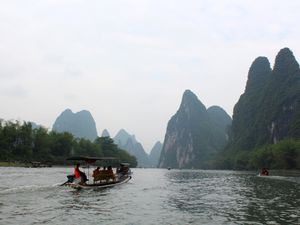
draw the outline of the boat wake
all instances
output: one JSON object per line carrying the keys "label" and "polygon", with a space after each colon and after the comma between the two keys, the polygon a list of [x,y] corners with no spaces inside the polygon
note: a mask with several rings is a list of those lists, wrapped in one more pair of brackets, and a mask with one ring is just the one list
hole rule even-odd
{"label": "boat wake", "polygon": [[264,176],[258,175],[258,177],[267,179],[271,179],[285,181],[300,183],[300,177],[294,177],[278,176],[274,176],[268,175],[270,176]]}
{"label": "boat wake", "polygon": [[30,192],[43,191],[52,189],[56,187],[59,187],[60,184],[54,184],[52,185],[31,185],[21,186],[10,188],[0,190],[0,195],[9,194],[22,193],[26,192]]}

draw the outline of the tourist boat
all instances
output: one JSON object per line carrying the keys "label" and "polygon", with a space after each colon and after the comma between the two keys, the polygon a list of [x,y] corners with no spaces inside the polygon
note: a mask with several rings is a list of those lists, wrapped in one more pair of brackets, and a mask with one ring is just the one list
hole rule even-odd
{"label": "tourist boat", "polygon": [[[132,173],[129,167],[129,163],[120,163],[120,165],[117,169],[115,174],[110,166],[111,170],[93,170],[93,175],[91,178],[89,175],[90,166],[97,161],[109,161],[115,159],[114,157],[84,157],[81,156],[77,157],[71,157],[66,160],[71,160],[78,163],[84,161],[87,165],[87,177],[84,172],[85,180],[81,179],[84,177],[76,178],[75,179],[75,175],[67,175],[68,180],[60,186],[67,186],[71,187],[75,189],[92,189],[90,188],[96,189],[112,187],[126,183],[132,178]],[[101,167],[97,167],[97,169],[99,168]]]}
{"label": "tourist boat", "polygon": [[262,168],[261,173],[260,171],[259,176],[269,176],[269,172],[267,168]]}

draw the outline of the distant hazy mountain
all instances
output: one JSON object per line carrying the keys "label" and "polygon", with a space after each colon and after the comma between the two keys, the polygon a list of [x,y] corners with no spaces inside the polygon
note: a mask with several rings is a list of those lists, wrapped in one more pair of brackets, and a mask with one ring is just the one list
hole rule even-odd
{"label": "distant hazy mountain", "polygon": [[96,125],[94,120],[90,112],[86,110],[83,110],[79,112],[75,113],[74,113],[69,109],[67,109],[63,112],[62,112],[55,122],[52,129],[55,131],[60,132],[68,132],[72,133],[75,137],[84,138],[93,141],[96,139],[97,135]]}
{"label": "distant hazy mountain", "polygon": [[157,167],[158,165],[161,152],[162,148],[163,147],[161,142],[157,141],[159,142],[156,142],[151,151],[149,156],[149,160],[151,167]]}
{"label": "distant hazy mountain", "polygon": [[30,125],[31,123],[32,129],[40,129],[38,128],[42,127],[42,125],[38,125],[37,123],[30,121],[29,120]]}
{"label": "distant hazy mountain", "polygon": [[114,141],[118,146],[120,148],[125,150],[132,155],[134,155],[137,159],[139,168],[140,167],[147,167],[150,165],[149,162],[148,156],[143,147],[140,143],[136,140],[134,135],[131,135],[123,129],[121,129],[113,139],[114,139]]}
{"label": "distant hazy mountain", "polygon": [[206,108],[199,100],[196,95],[189,90],[186,90],[183,95],[181,104],[178,110],[168,123],[167,129],[161,154],[159,163],[159,167],[186,168],[203,168],[207,167],[208,161],[212,159],[225,145],[227,142],[227,126],[231,123],[231,119],[225,111],[219,107],[215,106],[206,110]]}
{"label": "distant hazy mountain", "polygon": [[110,135],[107,129],[104,129],[102,133],[101,137],[110,137]]}

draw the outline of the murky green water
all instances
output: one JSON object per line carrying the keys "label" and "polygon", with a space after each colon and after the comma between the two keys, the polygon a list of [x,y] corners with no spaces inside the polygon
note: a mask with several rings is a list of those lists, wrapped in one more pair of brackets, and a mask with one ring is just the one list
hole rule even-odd
{"label": "murky green water", "polygon": [[258,177],[252,172],[179,170],[143,169],[134,169],[133,179],[129,183],[113,188],[102,190],[87,190],[77,191],[58,185],[66,181],[65,176],[72,172],[72,168],[0,168],[0,224],[106,224],[165,224],[169,225],[200,224],[300,224],[300,178],[283,176]]}

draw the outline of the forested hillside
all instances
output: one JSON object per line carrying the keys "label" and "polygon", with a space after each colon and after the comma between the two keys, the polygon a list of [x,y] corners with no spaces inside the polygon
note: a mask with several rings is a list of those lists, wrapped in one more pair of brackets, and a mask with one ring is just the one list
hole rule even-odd
{"label": "forested hillside", "polygon": [[[236,168],[238,169],[249,168],[262,163],[254,162],[258,157],[262,159],[265,154],[265,160],[273,158],[264,164],[270,167],[281,168],[288,168],[279,160],[285,160],[290,161],[290,168],[296,168],[295,162],[291,162],[288,157],[296,159],[300,156],[299,150],[294,146],[299,146],[297,141],[300,137],[300,71],[299,66],[293,54],[288,48],[283,48],[277,55],[275,61],[274,67],[272,70],[269,62],[266,57],[258,57],[251,66],[248,75],[248,79],[245,90],[234,108],[231,132],[229,143],[224,152],[220,155],[219,162],[220,168]],[[279,158],[279,152],[286,154]],[[290,140],[285,143],[286,138]]]}

